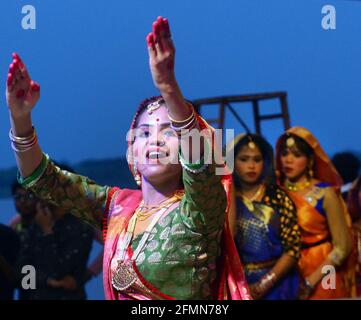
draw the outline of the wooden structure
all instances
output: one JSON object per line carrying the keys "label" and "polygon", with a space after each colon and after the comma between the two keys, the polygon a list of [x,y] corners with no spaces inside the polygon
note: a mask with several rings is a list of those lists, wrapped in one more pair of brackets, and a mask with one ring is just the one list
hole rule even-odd
{"label": "wooden structure", "polygon": [[[229,110],[236,119],[245,130],[246,132],[250,133],[251,131],[247,125],[238,114],[235,107],[231,105],[237,103],[239,108],[242,105],[238,103],[251,103],[252,105],[254,121],[254,125],[256,133],[260,134],[262,133],[261,126],[262,121],[277,119],[282,119],[283,121],[284,131],[290,127],[290,121],[287,100],[287,92],[273,92],[271,93],[252,94],[242,95],[226,96],[193,100],[192,102],[198,112],[201,114],[202,107],[206,105],[218,105],[218,118],[210,119],[206,119],[207,122],[214,127],[220,129],[224,129],[226,111]],[[264,115],[261,114],[261,102],[267,100],[277,100],[280,106],[280,111],[276,111],[275,113]]]}

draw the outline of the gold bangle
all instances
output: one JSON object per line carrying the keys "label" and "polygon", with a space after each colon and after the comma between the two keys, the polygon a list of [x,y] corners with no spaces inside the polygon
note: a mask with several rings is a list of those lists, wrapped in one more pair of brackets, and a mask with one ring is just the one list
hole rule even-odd
{"label": "gold bangle", "polygon": [[32,133],[28,136],[24,137],[20,137],[16,136],[13,134],[12,129],[9,130],[9,136],[10,140],[14,142],[18,142],[21,143],[26,142],[32,139],[36,136],[36,131],[33,125],[32,127]]}
{"label": "gold bangle", "polygon": [[179,121],[172,118],[169,114],[168,112],[168,116],[171,122],[177,124],[182,124],[188,122],[195,116],[195,112],[193,108],[192,107],[192,112],[190,116],[186,119]]}

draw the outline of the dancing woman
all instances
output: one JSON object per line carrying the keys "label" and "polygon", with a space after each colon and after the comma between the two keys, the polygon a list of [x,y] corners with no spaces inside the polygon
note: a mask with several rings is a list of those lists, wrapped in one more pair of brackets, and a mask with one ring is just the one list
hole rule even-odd
{"label": "dancing woman", "polygon": [[347,206],[353,223],[352,228],[353,226],[354,237],[357,257],[356,270],[356,294],[359,298],[361,295],[361,176],[359,176],[353,183],[347,197]]}
{"label": "dancing woman", "polygon": [[244,266],[246,278],[250,286],[252,296],[256,299],[273,300],[297,299],[299,276],[297,272],[297,263],[300,251],[300,232],[298,227],[296,210],[292,202],[286,194],[276,183],[273,160],[273,150],[267,141],[257,134],[238,135],[235,140],[229,144],[228,153],[234,149],[235,165],[233,176],[235,188],[234,201],[229,214],[231,228],[234,234],[237,248]]}
{"label": "dancing woman", "polygon": [[[153,30],[147,37],[150,67],[155,86],[159,89],[161,96],[148,99],[142,102],[134,117],[129,135],[128,158],[129,166],[141,190],[130,190],[98,185],[87,178],[60,170],[40,148],[31,118],[31,112],[39,98],[40,86],[32,81],[21,58],[14,53],[7,81],[7,100],[10,112],[11,128],[10,137],[18,165],[21,183],[44,199],[103,229],[105,241],[103,269],[105,294],[107,299],[213,299],[218,298],[249,299],[248,289],[243,276],[240,261],[236,259],[225,217],[228,203],[230,176],[215,175],[216,163],[207,164],[202,157],[205,148],[201,148],[199,155],[190,155],[191,148],[183,148],[184,139],[193,142],[192,136],[180,137],[181,130],[193,129],[198,131],[209,127],[196,113],[191,104],[185,102],[174,75],[174,63],[175,49],[171,38],[168,20],[160,17],[153,23]],[[206,139],[206,147],[213,153],[212,139]]]}
{"label": "dancing woman", "polygon": [[[338,189],[342,184],[342,180],[317,140],[307,129],[300,127],[293,127],[285,132],[278,140],[276,150],[276,159],[281,185],[285,188],[297,207],[299,225],[301,229],[302,247],[299,268],[305,280],[300,298],[307,299],[329,299],[349,297],[354,286],[354,271],[347,260],[352,250],[352,242],[350,232],[350,218]],[[336,267],[335,278],[325,284],[322,278]]]}

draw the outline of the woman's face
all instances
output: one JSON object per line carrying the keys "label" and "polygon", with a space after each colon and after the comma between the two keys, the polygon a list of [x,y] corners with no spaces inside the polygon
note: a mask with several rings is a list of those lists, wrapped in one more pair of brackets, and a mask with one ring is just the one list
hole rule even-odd
{"label": "woman's face", "polygon": [[135,133],[135,139],[133,145],[133,153],[137,169],[143,178],[153,184],[163,183],[172,179],[178,179],[180,182],[182,168],[178,161],[179,141],[177,136],[174,130],[170,128],[170,122],[165,106],[162,106],[150,114],[146,110],[139,116]]}
{"label": "woman's face", "polygon": [[296,181],[303,177],[306,173],[309,162],[309,160],[305,154],[303,154],[295,145],[290,148],[286,148],[286,149],[282,151],[281,156],[282,172],[288,179]]}
{"label": "woman's face", "polygon": [[253,184],[258,183],[263,170],[264,163],[262,154],[257,146],[254,148],[250,148],[247,144],[241,148],[236,156],[235,167],[236,172],[242,183]]}

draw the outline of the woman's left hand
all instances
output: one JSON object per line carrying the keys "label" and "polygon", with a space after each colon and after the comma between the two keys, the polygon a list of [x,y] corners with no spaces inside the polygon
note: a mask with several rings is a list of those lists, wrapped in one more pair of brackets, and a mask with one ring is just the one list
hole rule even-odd
{"label": "woman's left hand", "polygon": [[263,297],[264,293],[260,286],[258,282],[250,285],[249,286],[249,290],[250,288],[251,295],[254,300],[259,300]]}
{"label": "woman's left hand", "polygon": [[153,24],[153,31],[147,35],[147,41],[149,56],[149,63],[152,76],[155,86],[159,89],[161,93],[171,91],[174,85],[176,87],[176,82],[174,72],[175,48],[172,41],[168,20],[159,16]]}
{"label": "woman's left hand", "polygon": [[62,288],[69,291],[72,291],[77,289],[77,283],[74,277],[68,275],[63,278],[59,280],[57,280],[49,278],[47,281],[48,286],[55,288]]}

